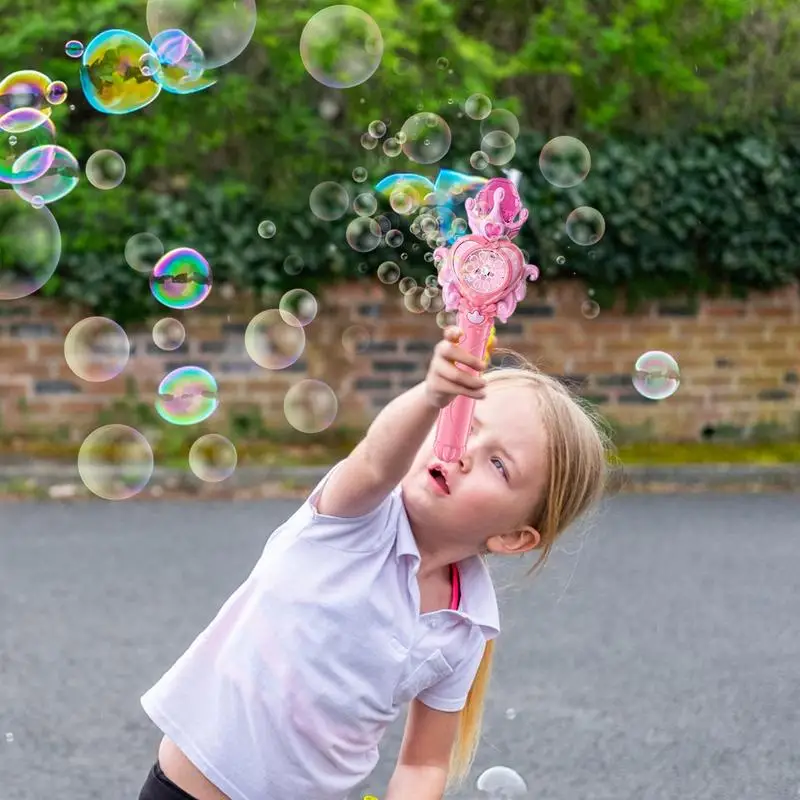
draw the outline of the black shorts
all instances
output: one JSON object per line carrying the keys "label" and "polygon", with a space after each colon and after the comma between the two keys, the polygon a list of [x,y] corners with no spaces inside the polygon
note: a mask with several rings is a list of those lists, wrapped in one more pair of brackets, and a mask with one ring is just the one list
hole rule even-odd
{"label": "black shorts", "polygon": [[195,798],[176,785],[163,773],[157,760],[149,773],[139,796],[139,800],[197,800]]}

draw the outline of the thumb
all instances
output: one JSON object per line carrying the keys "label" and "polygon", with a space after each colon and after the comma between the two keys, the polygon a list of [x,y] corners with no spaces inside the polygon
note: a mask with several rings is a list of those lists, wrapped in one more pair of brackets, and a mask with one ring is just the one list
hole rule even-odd
{"label": "thumb", "polygon": [[448,326],[444,332],[444,338],[449,341],[456,344],[460,342],[463,336],[462,330],[456,326]]}

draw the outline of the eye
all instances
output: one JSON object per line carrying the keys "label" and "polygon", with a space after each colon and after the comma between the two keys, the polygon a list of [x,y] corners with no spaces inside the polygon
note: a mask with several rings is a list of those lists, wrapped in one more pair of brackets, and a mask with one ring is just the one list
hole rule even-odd
{"label": "eye", "polygon": [[493,457],[491,460],[493,464],[498,464],[501,471],[506,481],[508,481],[508,473],[501,459],[497,457]]}

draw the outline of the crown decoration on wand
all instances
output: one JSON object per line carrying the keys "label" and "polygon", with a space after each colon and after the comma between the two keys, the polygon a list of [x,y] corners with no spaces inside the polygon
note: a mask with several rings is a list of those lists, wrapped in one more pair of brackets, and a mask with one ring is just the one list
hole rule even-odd
{"label": "crown decoration on wand", "polygon": [[[501,253],[512,258],[513,262],[522,262],[518,277],[505,296],[497,299],[494,313],[504,324],[515,310],[517,303],[526,297],[526,280],[535,281],[539,276],[539,269],[535,265],[525,264],[520,251],[510,240],[517,235],[528,218],[529,212],[523,205],[514,181],[506,178],[494,178],[487,182],[475,198],[467,198],[465,205],[468,221],[472,234],[472,239],[481,238],[489,247],[496,246],[499,252],[484,253],[484,258],[502,257]],[[446,310],[458,310],[465,302],[454,271],[453,251],[458,249],[460,239],[451,247],[439,247],[434,252],[434,259],[442,264],[439,278]]]}

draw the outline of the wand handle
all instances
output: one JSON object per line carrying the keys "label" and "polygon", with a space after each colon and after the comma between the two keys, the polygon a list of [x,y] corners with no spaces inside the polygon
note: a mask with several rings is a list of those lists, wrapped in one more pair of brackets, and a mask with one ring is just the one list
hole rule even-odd
{"label": "wand handle", "polygon": [[[434,441],[434,451],[438,459],[447,463],[457,462],[464,454],[472,423],[475,402],[473,398],[458,394],[439,414]],[[484,316],[474,309],[469,311],[462,307],[458,313],[458,326],[465,335],[459,344],[478,358],[485,358],[487,347],[493,327],[493,317]],[[477,375],[476,370],[459,363],[458,368]]]}

